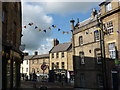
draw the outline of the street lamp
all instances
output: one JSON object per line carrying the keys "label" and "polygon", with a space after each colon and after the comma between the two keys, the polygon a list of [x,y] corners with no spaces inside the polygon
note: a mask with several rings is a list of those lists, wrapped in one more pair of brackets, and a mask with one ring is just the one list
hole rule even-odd
{"label": "street lamp", "polygon": [[103,26],[103,22],[102,22],[100,17],[98,16],[97,15],[98,28],[100,28],[99,33],[100,31],[100,43],[101,55],[102,65],[103,79],[103,89],[106,90],[108,87],[107,78],[107,74],[106,70],[107,72],[106,68],[106,64],[105,51],[104,38]]}

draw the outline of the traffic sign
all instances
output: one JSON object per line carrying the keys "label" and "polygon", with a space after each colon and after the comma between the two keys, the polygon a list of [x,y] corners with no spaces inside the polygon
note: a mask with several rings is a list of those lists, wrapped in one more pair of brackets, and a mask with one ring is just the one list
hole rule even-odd
{"label": "traffic sign", "polygon": [[46,70],[47,69],[47,65],[46,64],[42,64],[41,67],[42,70]]}

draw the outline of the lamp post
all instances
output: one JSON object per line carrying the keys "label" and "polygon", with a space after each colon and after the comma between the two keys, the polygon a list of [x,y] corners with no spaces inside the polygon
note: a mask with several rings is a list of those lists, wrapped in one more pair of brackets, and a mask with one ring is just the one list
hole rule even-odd
{"label": "lamp post", "polygon": [[100,46],[101,54],[102,66],[103,80],[103,90],[107,90],[108,88],[107,77],[107,73],[106,70],[107,72],[106,67],[106,63],[105,50],[104,37],[103,26],[103,22],[102,22],[100,17],[97,16],[98,28],[100,28],[99,33],[100,31]]}

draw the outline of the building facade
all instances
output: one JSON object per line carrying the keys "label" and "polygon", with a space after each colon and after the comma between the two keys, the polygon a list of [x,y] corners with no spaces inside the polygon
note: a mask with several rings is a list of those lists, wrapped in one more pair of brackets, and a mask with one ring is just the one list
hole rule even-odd
{"label": "building facade", "polygon": [[[101,10],[100,12],[97,12],[94,8],[91,14],[91,17],[79,23],[79,21],[74,27],[74,20],[71,20],[73,32],[73,59],[75,75],[75,81],[74,88],[96,90],[101,89],[115,90],[119,90],[120,82],[119,81],[119,72],[118,65],[116,68],[116,64],[115,62],[117,58],[117,55],[119,51],[119,33],[116,33],[119,31],[120,27],[120,22],[119,24],[120,19],[119,16],[120,13],[119,2],[113,2],[112,1],[110,2],[104,2],[100,4]],[[108,4],[112,2],[112,4],[113,5],[106,6],[106,12],[105,9],[105,5],[107,5]],[[105,29],[105,25],[108,25],[107,29]],[[109,12],[109,10],[110,6],[112,6],[112,7]],[[113,13],[112,11],[113,9]]]}
{"label": "building facade", "polygon": [[22,24],[21,19],[22,21],[21,12],[21,3],[19,2],[2,2],[2,87],[3,89],[10,88],[18,88],[20,85],[20,63],[21,63],[23,58],[23,54],[19,49],[19,48],[21,44],[22,31],[21,28]]}
{"label": "building facade", "polygon": [[[64,74],[66,77],[70,79],[70,74],[73,73],[73,69],[72,54],[72,43],[71,42],[65,43],[63,43],[59,44],[59,41],[56,39],[54,39],[53,43],[54,47],[50,50],[49,55],[50,53],[50,67],[51,73],[53,69],[54,70],[56,75],[54,79],[58,77],[59,80],[60,75]],[[72,75],[71,78],[73,77]]]}
{"label": "building facade", "polygon": [[30,64],[29,66],[30,62],[29,63],[30,59],[35,55],[28,55],[28,54],[24,56],[24,59],[22,63],[21,64],[20,70],[21,76],[22,81],[23,80],[27,79],[25,78],[27,75],[29,80],[30,71],[29,68],[30,70]]}
{"label": "building facade", "polygon": [[[108,73],[107,74],[107,83],[106,81],[107,86],[112,86],[107,88],[113,88],[110,90],[120,90],[120,0],[112,0],[109,2],[103,2],[99,5],[101,10],[100,20],[102,21],[104,36],[104,45],[105,53],[105,57],[109,59],[107,60],[110,61],[106,64],[107,68],[106,69]],[[114,65],[114,66],[111,65],[112,60]],[[110,68],[109,64],[110,65],[113,67]],[[111,62],[110,60],[111,58]]]}
{"label": "building facade", "polygon": [[30,64],[30,68],[29,71],[30,69],[30,74],[34,73],[35,72],[39,77],[40,75],[43,76],[43,70],[41,69],[41,65],[44,64],[48,65],[47,66],[47,68],[44,72],[44,74],[48,75],[49,71],[49,54],[44,54],[40,55],[36,55],[31,59],[30,59],[29,63],[30,61],[29,66]]}
{"label": "building facade", "polygon": [[42,80],[43,76],[43,70],[41,69],[41,65],[44,64],[47,66],[46,70],[44,70],[44,75],[47,79],[48,78],[49,68],[49,54],[46,54],[38,55],[38,51],[37,53],[36,51],[34,55],[28,55],[28,54],[24,56],[24,60],[22,64],[21,65],[21,74],[22,80],[26,80],[26,77],[27,75],[29,80],[33,80],[33,74],[36,74],[38,76],[39,80]]}

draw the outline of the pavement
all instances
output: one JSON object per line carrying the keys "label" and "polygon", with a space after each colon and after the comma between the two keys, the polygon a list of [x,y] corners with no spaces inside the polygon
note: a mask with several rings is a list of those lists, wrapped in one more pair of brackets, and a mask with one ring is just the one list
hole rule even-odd
{"label": "pavement", "polygon": [[40,88],[46,86],[44,87],[51,88],[73,88],[73,86],[64,82],[63,83],[61,82],[53,82],[55,83],[51,82],[43,82],[29,81],[21,81],[21,88],[27,88],[25,89],[30,88]]}

